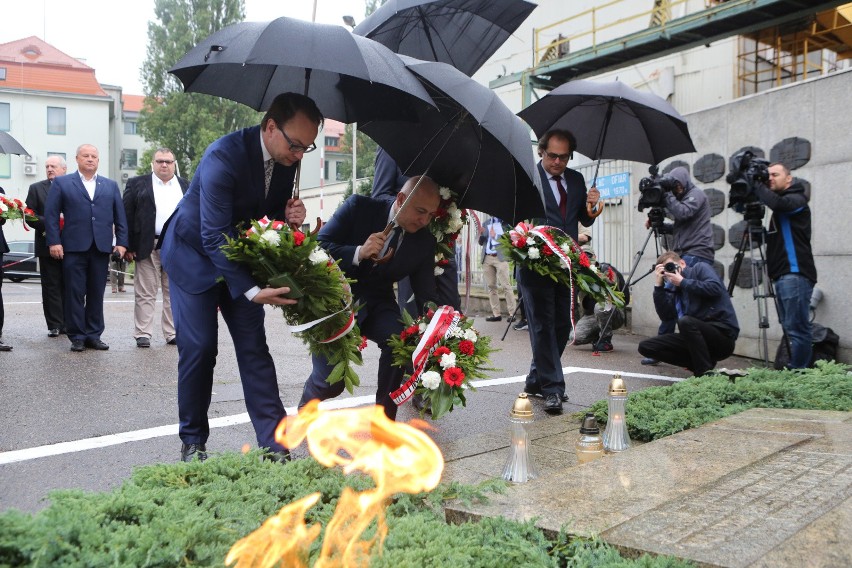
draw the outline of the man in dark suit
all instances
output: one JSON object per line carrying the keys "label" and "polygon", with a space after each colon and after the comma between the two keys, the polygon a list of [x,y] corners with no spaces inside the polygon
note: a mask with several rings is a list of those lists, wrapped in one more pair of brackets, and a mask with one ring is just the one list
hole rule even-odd
{"label": "man in dark suit", "polygon": [[[10,250],[4,236],[2,227],[6,222],[6,218],[0,218],[0,351],[6,352],[12,350],[12,346],[5,344],[2,340],[2,331],[4,323],[4,311],[2,293],[3,269],[3,255]],[[0,194],[5,194],[5,190],[0,186]]]}
{"label": "man in dark suit", "polygon": [[175,333],[167,273],[162,268],[160,252],[156,245],[165,223],[172,214],[185,193],[189,184],[186,179],[176,176],[175,155],[168,148],[160,148],[154,154],[152,165],[153,173],[130,178],[127,183],[123,198],[129,230],[129,246],[125,258],[129,261],[136,261],[134,276],[134,337],[138,348],[149,348],[153,332],[153,324],[158,288],[162,290],[163,303],[161,321],[162,333],[167,344],[176,345]]}
{"label": "man in dark suit", "polygon": [[274,439],[275,428],[287,414],[280,399],[275,367],[266,342],[263,304],[282,305],[296,303],[285,297],[289,288],[260,288],[246,266],[228,260],[221,250],[226,235],[236,237],[239,227],[266,216],[301,226],[306,215],[304,203],[292,197],[294,178],[303,153],[316,149],[314,142],[323,118],[315,103],[307,97],[292,92],[276,96],[260,125],[226,135],[210,145],[201,160],[188,190],[165,230],[161,256],[163,268],[168,273],[178,348],[178,398],[182,460],[206,459],[206,444],[209,434],[208,412],[218,343],[218,313],[219,309],[233,339],[246,405],[260,446],[271,449],[273,459],[286,459],[290,453]]}
{"label": "man in dark suit", "polygon": [[35,254],[38,258],[41,281],[41,290],[44,315],[48,330],[48,337],[57,337],[62,333],[66,333],[64,318],[64,282],[62,260],[51,257],[46,241],[45,211],[49,193],[53,181],[56,177],[67,175],[67,166],[65,160],[60,156],[55,155],[47,157],[45,164],[47,179],[35,183],[30,185],[26,201],[28,207],[33,210],[38,219],[29,223],[36,230],[34,243],[35,247]]}
{"label": "man in dark suit", "polygon": [[[545,397],[545,411],[555,414],[561,413],[563,400],[567,400],[561,361],[561,356],[568,341],[571,327],[571,305],[573,301],[569,288],[523,267],[518,270],[518,287],[522,295],[526,318],[529,324],[530,340],[533,356],[525,388],[528,394]],[[550,130],[539,140],[538,147],[540,159],[538,170],[541,177],[546,218],[533,220],[536,225],[546,224],[558,228],[576,240],[578,236],[578,222],[589,227],[595,220],[587,211],[587,203],[597,206],[600,194],[593,186],[587,193],[584,178],[580,173],[566,167],[576,145],[575,137],[567,130]]]}
{"label": "man in dark suit", "polygon": [[[361,306],[356,317],[362,334],[379,345],[381,352],[379,363],[376,404],[383,406],[388,417],[394,420],[397,408],[389,395],[400,386],[405,369],[392,366],[392,351],[387,342],[391,335],[398,334],[403,328],[400,318],[400,310],[394,297],[393,283],[408,276],[414,292],[418,312],[422,312],[423,304],[437,299],[434,272],[434,259],[436,240],[427,228],[440,204],[439,187],[430,179],[425,177],[404,208],[400,209],[420,177],[414,177],[407,181],[393,203],[358,195],[351,196],[322,228],[318,236],[320,243],[328,251],[348,277],[357,280],[352,286],[353,297]],[[299,407],[314,399],[324,400],[341,394],[344,388],[343,380],[331,385],[325,381],[333,368],[323,357],[313,355],[313,371],[305,384]],[[370,259],[383,257],[385,248],[395,248],[391,261],[377,265]],[[386,239],[382,231],[395,215],[397,227]]]}
{"label": "man in dark suit", "polygon": [[[87,347],[98,350],[106,350],[110,347],[100,339],[104,330],[103,299],[109,264],[110,254],[124,255],[127,244],[127,225],[120,191],[116,182],[97,174],[100,154],[94,145],[84,144],[77,148],[76,157],[78,172],[55,178],[48,199],[45,211],[46,241],[52,258],[63,260],[65,291],[65,322],[72,351],[81,352]],[[64,217],[64,224],[60,233],[60,216]]]}

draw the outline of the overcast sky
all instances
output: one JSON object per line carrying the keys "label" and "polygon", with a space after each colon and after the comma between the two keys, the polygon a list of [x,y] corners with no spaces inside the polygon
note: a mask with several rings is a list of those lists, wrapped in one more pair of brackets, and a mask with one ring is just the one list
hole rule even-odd
{"label": "overcast sky", "polygon": [[[0,44],[32,36],[37,36],[70,56],[84,60],[87,65],[94,68],[99,82],[119,86],[128,94],[144,94],[139,77],[139,69],[146,56],[148,22],[154,19],[154,0],[30,0],[26,2],[0,1]],[[342,15],[352,15],[358,23],[364,19],[365,0],[246,0],[246,20],[251,21],[266,21],[282,16],[311,20],[315,1],[317,6],[316,22],[343,25]]]}

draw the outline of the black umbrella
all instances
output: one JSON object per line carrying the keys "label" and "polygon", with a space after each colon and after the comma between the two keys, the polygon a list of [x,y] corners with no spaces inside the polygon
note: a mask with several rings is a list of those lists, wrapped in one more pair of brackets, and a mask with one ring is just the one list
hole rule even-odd
{"label": "black umbrella", "polygon": [[169,70],[181,80],[186,92],[198,92],[222,97],[239,102],[258,110],[266,110],[277,95],[286,92],[302,93],[314,99],[324,116],[348,123],[377,117],[412,118],[416,107],[432,103],[427,92],[392,51],[374,41],[354,35],[341,26],[325,25],[284,17],[269,22],[242,22],[228,26],[214,33],[197,45]]}
{"label": "black umbrella", "polygon": [[29,155],[29,154],[18,141],[6,132],[0,130],[0,154],[6,154]]}
{"label": "black umbrella", "polygon": [[655,164],[674,155],[695,151],[685,120],[669,103],[654,94],[637,91],[621,82],[598,82],[586,80],[577,80],[562,85],[517,114],[533,128],[539,138],[550,129],[569,129],[577,139],[577,151],[592,159],[610,159],[620,159]]}
{"label": "black umbrella", "polygon": [[427,174],[439,184],[459,193],[459,206],[486,212],[506,220],[516,221],[544,215],[544,208],[527,127],[505,105],[495,93],[450,65],[399,56],[410,70],[420,77],[438,107],[421,109],[417,125],[410,125],[400,121],[378,120],[359,124],[359,128],[370,136],[388,152],[407,175]]}
{"label": "black umbrella", "polygon": [[522,0],[389,0],[354,29],[354,33],[376,40],[396,52],[423,60],[449,63],[468,75],[473,75],[519,26],[536,7],[533,3]]}

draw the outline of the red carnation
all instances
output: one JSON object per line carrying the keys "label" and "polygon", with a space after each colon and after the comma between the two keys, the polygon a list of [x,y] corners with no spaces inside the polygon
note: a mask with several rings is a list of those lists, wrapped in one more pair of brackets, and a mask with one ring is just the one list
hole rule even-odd
{"label": "red carnation", "polygon": [[408,330],[402,330],[400,333],[400,340],[404,342],[409,336]]}
{"label": "red carnation", "polygon": [[439,207],[436,211],[434,215],[435,218],[438,219],[445,217],[447,215],[447,211],[445,208],[441,208]]}
{"label": "red carnation", "polygon": [[444,381],[449,385],[455,387],[461,386],[463,382],[465,377],[464,373],[461,368],[457,367],[450,367],[444,371],[443,376]]}
{"label": "red carnation", "polygon": [[613,267],[608,267],[607,272],[607,277],[610,282],[615,283],[616,279],[616,276],[612,268]]}
{"label": "red carnation", "polygon": [[525,247],[527,243],[527,241],[525,237],[521,236],[519,236],[515,243],[514,243],[516,247],[521,248]]}
{"label": "red carnation", "polygon": [[451,353],[451,350],[445,346],[440,346],[442,347],[438,347],[433,353],[434,358],[440,358],[442,355]]}
{"label": "red carnation", "polygon": [[475,350],[474,343],[468,340],[462,340],[459,344],[459,349],[461,353],[468,356],[472,356]]}
{"label": "red carnation", "polygon": [[546,256],[551,256],[554,254],[552,250],[549,246],[545,246],[544,248],[543,246],[542,253]]}
{"label": "red carnation", "polygon": [[418,333],[419,331],[419,327],[417,324],[413,324],[406,330],[408,334],[409,335],[413,335]]}
{"label": "red carnation", "polygon": [[440,266],[445,266],[449,264],[449,260],[445,258],[440,259],[437,264]]}
{"label": "red carnation", "polygon": [[589,268],[590,266],[590,260],[588,256],[585,252],[582,252],[579,257],[579,265],[585,268]]}
{"label": "red carnation", "polygon": [[285,227],[286,223],[284,221],[278,220],[273,220],[270,225],[271,229],[276,231],[280,230]]}
{"label": "red carnation", "polygon": [[361,336],[361,342],[358,347],[359,351],[363,351],[367,346],[367,340],[366,336]]}
{"label": "red carnation", "polygon": [[301,246],[305,239],[305,234],[300,231],[295,231],[293,232],[293,236],[294,244],[297,246]]}

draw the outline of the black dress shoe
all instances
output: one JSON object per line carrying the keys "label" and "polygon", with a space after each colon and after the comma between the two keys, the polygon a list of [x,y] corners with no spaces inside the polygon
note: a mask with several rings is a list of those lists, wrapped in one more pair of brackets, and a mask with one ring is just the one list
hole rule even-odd
{"label": "black dress shoe", "polygon": [[48,334],[47,332],[48,337],[58,337],[59,335],[59,329],[57,328],[51,328],[53,329],[49,329]]}
{"label": "black dress shoe", "polygon": [[187,444],[183,443],[181,447],[181,460],[184,462],[190,462],[196,458],[200,461],[205,461],[208,457],[206,450],[206,446],[203,444]]}
{"label": "black dress shoe", "polygon": [[1,339],[0,342],[0,352],[8,352],[13,350],[12,346],[5,344]]}
{"label": "black dress shoe", "polygon": [[550,393],[545,399],[545,411],[550,414],[561,414],[563,410],[562,401],[560,396],[555,393]]}
{"label": "black dress shoe", "polygon": [[171,345],[175,346],[177,345],[176,340],[174,337],[166,342],[167,345]]}
{"label": "black dress shoe", "polygon": [[[538,386],[529,387],[531,386],[525,386],[524,391],[528,396],[534,397],[543,398],[543,394]],[[561,402],[568,402],[569,398],[567,394],[563,393],[561,397]]]}
{"label": "black dress shoe", "polygon": [[85,346],[97,350],[109,350],[109,345],[98,339],[98,340],[85,340]]}
{"label": "black dress shoe", "polygon": [[485,318],[485,321],[490,322],[497,322],[502,320],[502,317],[498,315],[499,316],[489,316]]}
{"label": "black dress shoe", "polygon": [[146,337],[139,337],[137,338],[136,339],[136,344],[137,348],[150,348],[150,339]]}
{"label": "black dress shoe", "polygon": [[85,346],[84,341],[80,340],[72,340],[70,350],[73,352],[81,352],[85,350]]}

